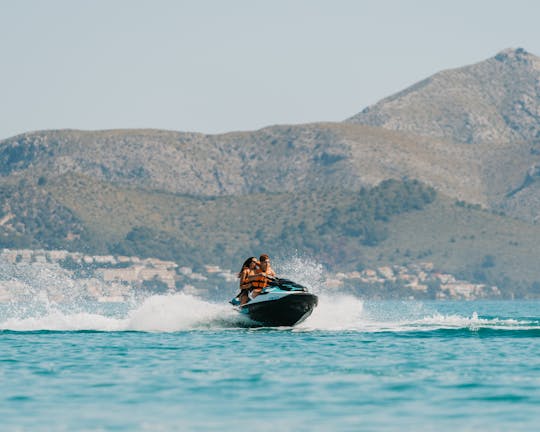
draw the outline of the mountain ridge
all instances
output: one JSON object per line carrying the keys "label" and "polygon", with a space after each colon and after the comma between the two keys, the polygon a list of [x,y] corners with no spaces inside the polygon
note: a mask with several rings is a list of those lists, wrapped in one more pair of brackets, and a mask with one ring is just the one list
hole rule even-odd
{"label": "mountain ridge", "polygon": [[540,164],[540,155],[531,154],[529,145],[513,142],[499,144],[479,143],[474,146],[371,126],[342,123],[315,123],[303,125],[266,127],[257,131],[210,135],[153,130],[71,131],[40,132],[13,137],[0,143],[0,174],[6,182],[30,176],[35,182],[39,177],[50,178],[71,172],[94,177],[101,180],[145,189],[198,196],[243,195],[262,192],[275,193],[308,190],[324,185],[356,190],[364,186],[373,186],[388,178],[415,178],[435,188],[445,195],[498,210],[529,219],[537,207],[533,199],[530,204],[520,202],[531,190],[529,186],[519,189],[535,164]]}

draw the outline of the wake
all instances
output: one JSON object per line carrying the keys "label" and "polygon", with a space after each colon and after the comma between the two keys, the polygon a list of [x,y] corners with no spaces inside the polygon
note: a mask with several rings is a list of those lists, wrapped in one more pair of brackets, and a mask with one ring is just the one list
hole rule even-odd
{"label": "wake", "polygon": [[57,331],[111,331],[115,332],[126,331],[171,332],[186,330],[220,328],[239,326],[242,322],[230,306],[211,303],[182,293],[169,295],[156,295],[148,297],[131,309],[129,304],[114,305],[106,312],[91,309],[97,309],[97,305],[87,304],[74,307],[75,311],[64,305],[47,305],[46,311],[37,311],[35,315],[26,309],[23,314],[11,311],[12,316],[6,319],[0,318],[0,330],[27,331],[52,330]]}
{"label": "wake", "polygon": [[[173,332],[199,330],[245,329],[249,324],[244,317],[235,311],[229,304],[210,302],[182,293],[167,295],[155,295],[145,298],[138,304],[122,304],[111,307],[106,311],[98,310],[97,305],[77,305],[71,308],[61,305],[49,304],[33,310],[27,307],[21,308],[16,305],[1,305],[0,310],[0,330],[19,331],[23,332],[47,330],[54,331],[93,331],[116,332],[130,331],[153,332]],[[540,330],[540,320],[535,318],[524,319],[489,317],[480,317],[475,311],[470,317],[457,314],[445,314],[424,310],[421,302],[412,303],[417,309],[396,311],[396,302],[365,302],[361,299],[349,294],[333,294],[319,294],[319,305],[308,319],[294,328],[293,331],[308,332],[328,331],[335,332],[360,332],[367,333],[390,332],[427,332],[439,330],[458,330],[479,331],[483,329],[500,330]]]}

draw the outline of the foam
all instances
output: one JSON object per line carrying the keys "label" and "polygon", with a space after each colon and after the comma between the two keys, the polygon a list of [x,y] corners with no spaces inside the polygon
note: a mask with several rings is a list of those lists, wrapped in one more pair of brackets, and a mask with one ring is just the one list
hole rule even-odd
{"label": "foam", "polygon": [[[0,316],[0,330],[27,331],[49,330],[58,331],[126,331],[171,332],[193,330],[215,330],[227,328],[242,328],[246,326],[245,318],[227,304],[218,304],[202,300],[186,294],[180,293],[172,295],[155,295],[147,298],[124,313],[111,316],[102,312],[61,310],[49,304],[47,309],[32,314],[28,309],[20,308],[25,312],[19,314],[17,309],[7,317]],[[307,320],[295,327],[295,331],[336,331],[381,332],[432,331],[442,329],[462,329],[477,330],[485,328],[494,329],[519,330],[540,329],[540,321],[508,318],[483,318],[474,313],[470,316],[451,314],[429,313],[419,317],[386,317],[384,307],[392,308],[397,306],[393,303],[379,303],[379,311],[383,316],[367,313],[364,301],[352,295],[337,293],[333,295],[319,294],[319,305]],[[77,305],[77,309],[81,309],[81,305]]]}
{"label": "foam", "polygon": [[337,294],[333,295],[325,294],[319,294],[319,304],[310,317],[304,322],[300,324],[298,328],[304,330],[329,330],[333,331],[346,330],[360,330],[368,324],[363,316],[363,301],[360,299],[351,295],[343,294]]}
{"label": "foam", "polygon": [[167,296],[153,296],[146,299],[142,305],[129,314],[127,329],[143,331],[162,331],[167,332],[194,329],[220,327],[228,327],[234,324],[238,315],[229,305],[212,303],[181,293]]}
{"label": "foam", "polygon": [[[79,331],[83,330],[106,331],[132,331],[169,332],[198,329],[220,328],[242,326],[243,318],[228,305],[211,303],[182,293],[171,295],[154,295],[143,300],[141,304],[128,311],[127,315],[119,317],[106,315],[102,313],[61,311],[53,306],[49,306],[47,311],[37,313],[33,316],[13,316],[4,320],[0,319],[0,330],[27,331],[50,330],[57,331]],[[29,311],[25,309],[23,315],[28,315]]]}

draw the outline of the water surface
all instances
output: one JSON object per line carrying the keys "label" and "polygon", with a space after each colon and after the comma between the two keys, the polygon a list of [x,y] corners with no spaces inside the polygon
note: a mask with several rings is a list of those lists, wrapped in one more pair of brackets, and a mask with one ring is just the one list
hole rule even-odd
{"label": "water surface", "polygon": [[238,325],[238,317],[227,306],[180,295],[150,297],[140,304],[110,307],[83,305],[76,308],[49,307],[33,310],[4,305],[0,307],[0,416],[3,430],[23,431],[122,430],[262,430],[322,430],[535,431],[540,421],[540,302],[366,302],[352,296],[322,296],[314,315],[297,328],[245,329]]}

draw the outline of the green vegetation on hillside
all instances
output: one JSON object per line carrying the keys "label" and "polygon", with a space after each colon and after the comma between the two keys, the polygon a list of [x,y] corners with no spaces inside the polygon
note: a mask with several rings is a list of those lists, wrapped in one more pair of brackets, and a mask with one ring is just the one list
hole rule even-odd
{"label": "green vegetation on hillside", "polygon": [[364,249],[364,259],[368,267],[393,264],[408,264],[421,261],[434,263],[436,270],[452,274],[460,279],[499,287],[506,298],[521,297],[540,297],[540,269],[537,264],[538,237],[540,239],[540,226],[511,218],[440,196],[434,202],[419,212],[403,214],[388,225],[388,239],[374,247]]}
{"label": "green vegetation on hillside", "polygon": [[84,251],[88,246],[90,238],[84,225],[71,210],[63,206],[48,192],[39,188],[32,187],[23,182],[15,186],[9,185],[0,186],[0,247],[9,248],[46,248],[50,249],[79,248]]}
{"label": "green vegetation on hillside", "polygon": [[358,194],[354,196],[351,203],[342,207],[336,206],[327,215],[324,222],[318,228],[318,233],[323,235],[328,233],[335,236],[344,236],[358,238],[363,245],[370,246],[375,246],[388,236],[386,224],[390,221],[391,217],[412,210],[420,210],[435,199],[436,195],[435,190],[416,181],[406,181],[387,180],[382,182],[377,186],[369,189],[362,188]]}
{"label": "green vegetation on hillside", "polygon": [[519,221],[437,195],[433,189],[415,180],[387,180],[374,187],[357,191],[330,189],[313,190],[305,193],[255,194],[247,196],[205,198],[119,187],[83,176],[67,175],[61,178],[1,186],[0,195],[0,247],[62,249],[98,254],[132,255],[172,260],[198,269],[204,264],[216,264],[235,270],[245,257],[265,252],[282,259],[297,253],[313,257],[333,271],[351,271],[391,264],[407,265],[421,261],[433,262],[436,269],[453,274],[465,280],[499,286],[507,297],[540,295],[540,270],[536,265],[536,239],[540,237],[540,227]]}
{"label": "green vegetation on hillside", "polygon": [[313,256],[320,256],[329,267],[335,266],[344,248],[358,251],[363,247],[376,245],[388,236],[388,224],[392,218],[402,213],[421,209],[435,198],[434,190],[416,181],[388,180],[373,188],[364,188],[356,192],[341,190],[320,190],[302,194],[258,194],[247,197],[198,198],[115,187],[109,184],[102,184],[81,176],[66,176],[55,181],[43,181],[38,178],[37,184],[11,188],[5,187],[2,195],[3,205],[14,216],[2,226],[4,247],[27,247],[80,249],[83,240],[85,252],[121,254],[174,260],[186,265],[198,266],[209,261],[234,268],[244,255],[266,252],[280,255],[296,249]]}

